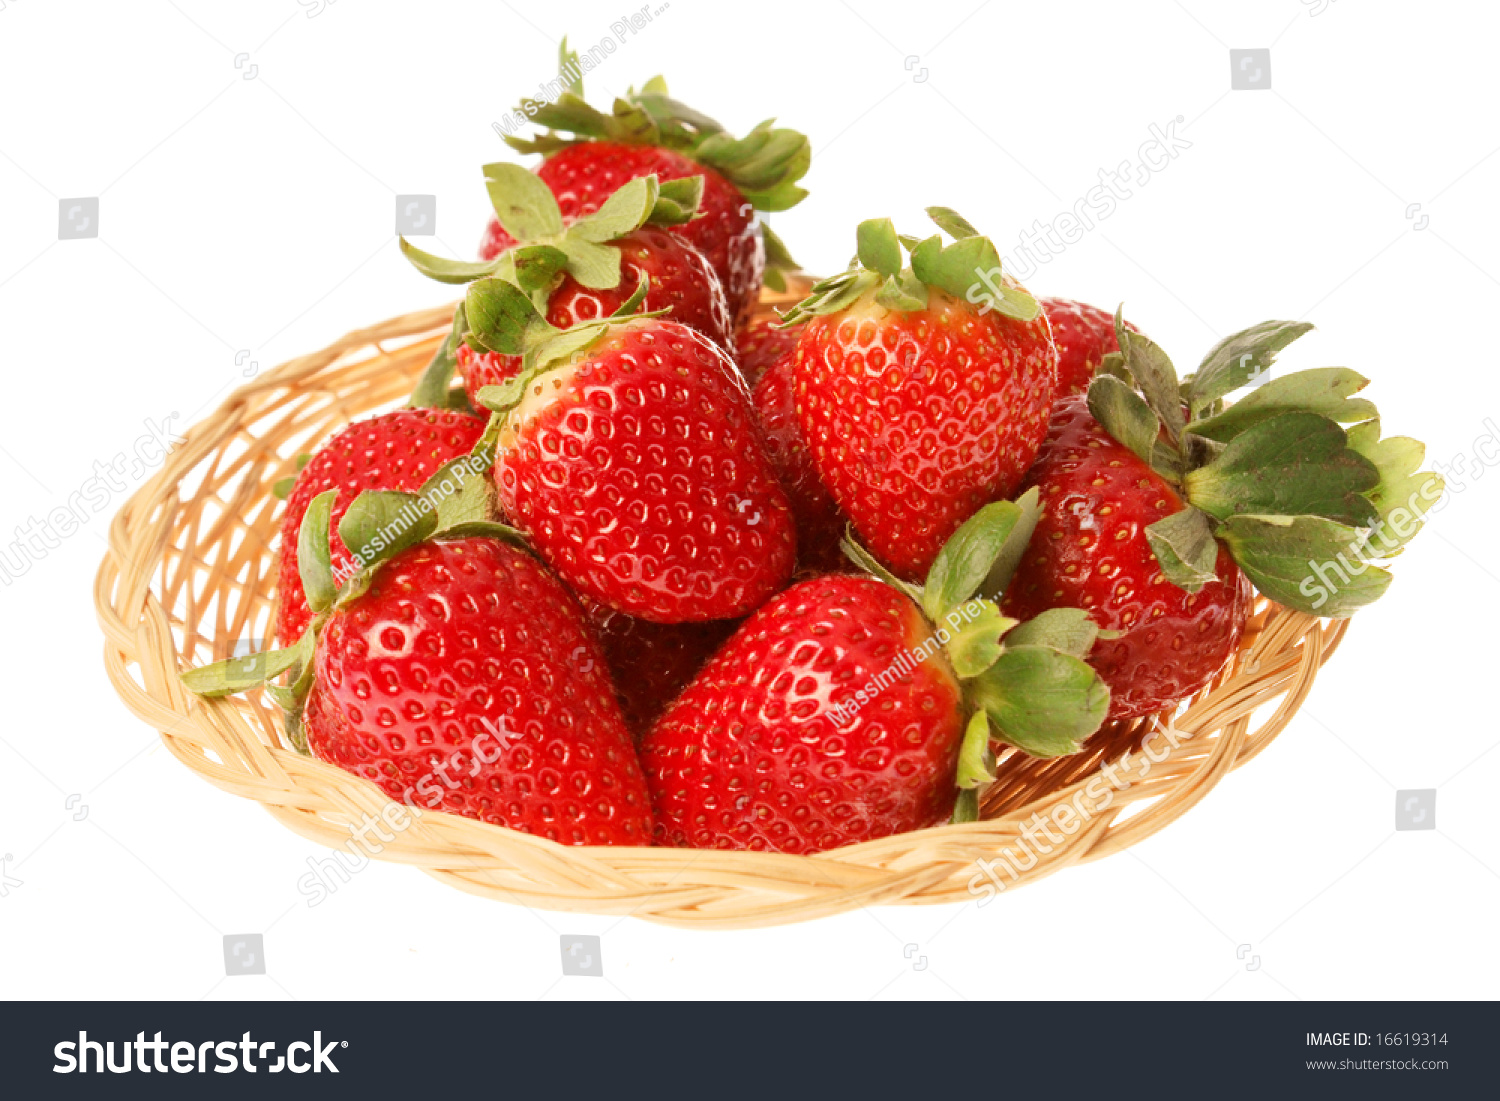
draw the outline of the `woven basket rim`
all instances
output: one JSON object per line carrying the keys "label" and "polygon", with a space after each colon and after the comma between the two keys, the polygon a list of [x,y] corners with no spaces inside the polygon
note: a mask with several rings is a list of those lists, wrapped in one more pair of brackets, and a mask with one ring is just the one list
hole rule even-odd
{"label": "woven basket rim", "polygon": [[[998,889],[1020,886],[1067,866],[1109,856],[1155,833],[1189,810],[1228,773],[1263,751],[1295,713],[1346,632],[1347,620],[1323,621],[1258,599],[1238,655],[1178,714],[1110,724],[1076,756],[1043,762],[1003,757],[1004,777],[986,793],[980,822],[937,826],[808,856],[739,850],[571,847],[475,820],[427,810],[371,858],[410,864],[464,891],[546,909],[620,915],[697,928],[743,928],[805,920],[869,905],[944,903],[985,896],[980,861],[1013,856],[1033,815],[1056,817],[1063,803],[1087,813],[1079,827]],[[260,804],[292,831],[332,848],[348,847],[352,828],[391,805],[374,784],[287,747],[261,694],[202,701],[182,687],[177,673],[213,655],[258,623],[267,635],[277,511],[268,487],[294,470],[296,440],[322,438],[335,426],[403,398],[451,323],[452,305],[408,313],[350,333],[323,350],[289,360],[236,389],[213,413],[188,429],[157,473],[128,499],[114,518],[93,590],[111,683],[131,712],[160,732],[167,749],[205,781]],[[1124,755],[1146,769],[1140,781],[1100,799],[1100,766]],[[808,285],[805,279],[762,297],[762,313],[798,300]],[[1149,749],[1166,729],[1181,734],[1159,754]]]}

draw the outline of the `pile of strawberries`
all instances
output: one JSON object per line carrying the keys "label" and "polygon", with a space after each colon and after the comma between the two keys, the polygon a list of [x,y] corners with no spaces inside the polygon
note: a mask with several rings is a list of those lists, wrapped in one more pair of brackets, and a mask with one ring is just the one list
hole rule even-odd
{"label": "pile of strawberries", "polygon": [[[1270,321],[1224,339],[1182,380],[1164,351],[1117,315],[1061,299],[1037,300],[1004,271],[994,245],[952,209],[928,208],[937,232],[914,238],[880,218],[857,225],[855,260],[780,318],[755,315],[763,282],[782,287],[792,258],[756,215],[796,205],[811,157],[806,137],[767,121],[740,139],[670,97],[660,77],[598,112],[575,85],[556,102],[521,105],[547,132],[513,146],[543,158],[534,171],[501,162],[483,170],[495,212],[477,261],[444,259],[400,243],[421,273],[466,288],[452,327],[407,406],[348,425],[311,454],[284,492],[275,650],[185,673],[190,688],[211,697],[263,686],[284,709],[290,743],[378,785],[392,798],[568,843],[743,848],[808,853],[975,816],[1004,745],[1043,758],[1073,753],[1106,722],[1167,710],[1206,686],[1236,654],[1256,589],[1283,606],[1343,617],[1381,594],[1391,576],[1373,561],[1397,554],[1442,490],[1414,440],[1384,438],[1360,376],[1341,367],[1280,375],[1230,404],[1309,325]],[[1336,560],[1347,567],[1332,592],[1309,567]]]}

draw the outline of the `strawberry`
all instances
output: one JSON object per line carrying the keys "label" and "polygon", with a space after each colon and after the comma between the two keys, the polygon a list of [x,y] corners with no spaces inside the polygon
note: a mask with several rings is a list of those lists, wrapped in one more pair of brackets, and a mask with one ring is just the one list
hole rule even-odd
{"label": "strawberry", "polygon": [[[477,819],[569,844],[648,844],[651,833],[649,803],[629,733],[580,610],[561,584],[531,556],[497,539],[472,538],[419,544],[389,561],[366,593],[330,617],[319,646],[305,721],[309,747],[316,756],[376,783],[392,798]],[[455,789],[415,780],[447,761]]]}
{"label": "strawberry", "polygon": [[[1084,393],[1105,356],[1119,350],[1112,315],[1106,311],[1078,301],[1055,297],[1039,299],[1041,306],[1049,321],[1058,353],[1058,373],[1057,398]],[[1125,326],[1133,332],[1140,331],[1127,321]]]}
{"label": "strawberry", "polygon": [[577,593],[624,613],[664,624],[741,617],[764,601],[789,578],[795,559],[795,531],[787,499],[765,459],[745,384],[724,351],[699,333],[665,318],[624,316],[559,332],[537,314],[522,291],[501,279],[488,278],[471,285],[464,306],[470,345],[526,357],[527,369],[503,386],[481,390],[480,401],[494,412],[488,436],[495,449],[495,481],[503,513],[527,533],[538,552]]}
{"label": "strawberry", "polygon": [[[301,637],[311,617],[297,567],[297,536],[310,501],[328,489],[340,491],[332,520],[336,528],[349,504],[364,490],[417,491],[442,465],[471,451],[483,433],[485,421],[465,412],[435,408],[401,408],[352,423],[332,436],[301,469],[290,489],[280,527],[276,637],[285,646]],[[335,534],[331,540],[332,559],[339,572],[347,572],[353,563],[350,551]]]}
{"label": "strawberry", "polygon": [[[338,529],[344,542],[377,548],[340,587],[327,551],[336,489],[312,500],[299,535],[299,565],[315,616],[294,647],[191,671],[183,677],[190,689],[210,697],[243,690],[289,672],[292,684],[267,686],[286,711],[294,745],[379,786],[387,795],[417,808],[458,814],[567,844],[648,844],[653,829],[649,798],[630,736],[582,611],[563,585],[535,559],[507,541],[513,534],[482,518],[488,511],[483,471],[461,480],[450,463],[416,495],[365,491],[350,504]],[[450,493],[442,488],[456,479],[466,483]]]}
{"label": "strawberry", "polygon": [[848,552],[876,576],[830,575],[803,581],[778,594],[744,623],[657,721],[641,743],[641,757],[656,808],[659,842],[672,846],[764,849],[790,853],[816,852],[977,815],[979,788],[993,777],[992,737],[1043,757],[1072,752],[1101,724],[1108,706],[1108,691],[1078,655],[1092,642],[1093,630],[1082,613],[1055,612],[1025,625],[1003,617],[985,592],[1012,567],[1037,517],[1035,496],[985,506],[946,544],[921,590],[888,574],[862,549],[850,543]]}
{"label": "strawberry", "polygon": [[1380,558],[1398,551],[1411,532],[1369,545],[1399,506],[1418,519],[1428,503],[1419,502],[1421,446],[1410,440],[1380,440],[1373,404],[1353,396],[1367,381],[1342,367],[1298,372],[1273,380],[1233,406],[1223,397],[1264,373],[1281,349],[1312,326],[1271,321],[1225,339],[1210,352],[1196,374],[1181,386],[1165,352],[1115,318],[1123,368],[1141,391],[1114,374],[1100,374],[1083,394],[1059,401],[1038,462],[1027,479],[1041,494],[1043,517],[1002,604],[1007,615],[1033,616],[1056,606],[1084,608],[1109,633],[1096,643],[1089,660],[1111,687],[1111,717],[1128,718],[1167,708],[1205,687],[1237,651],[1250,607],[1251,581],[1273,600],[1308,614],[1347,615],[1383,593],[1391,575],[1365,561],[1336,593],[1319,592],[1320,565],[1371,549]]}
{"label": "strawberry", "polygon": [[[934,206],[928,214],[957,241],[946,248],[937,234],[921,242],[898,237],[888,219],[866,221],[859,226],[857,266],[814,286],[809,297],[787,314],[788,323],[806,322],[796,348],[794,365],[797,413],[821,479],[877,557],[903,578],[922,577],[946,539],[981,505],[1014,493],[1044,437],[1056,381],[1056,349],[1037,301],[1001,272],[994,245],[954,212]],[[911,254],[910,267],[902,268],[902,244]]]}
{"label": "strawberry", "polygon": [[585,599],[583,605],[607,664],[628,726],[637,735],[643,734],[669,702],[676,697],[718,647],[733,633],[739,621],[729,620],[700,623],[660,624],[638,619]]}
{"label": "strawberry", "polygon": [[801,328],[798,324],[784,328],[776,317],[761,316],[754,318],[739,330],[736,337],[735,359],[748,385],[753,389],[772,366],[794,350]]}
{"label": "strawberry", "polygon": [[[504,140],[515,150],[544,156],[536,174],[556,195],[567,217],[592,213],[613,192],[629,180],[652,174],[665,181],[701,174],[705,181],[700,217],[675,229],[705,254],[722,281],[733,318],[748,320],[770,263],[774,284],[781,284],[779,272],[796,268],[776,236],[757,222],[756,212],[788,210],[807,195],[797,184],[811,163],[810,145],[804,135],[763,122],[742,139],[731,137],[717,122],[668,97],[666,84],[659,76],[616,102],[609,115],[593,109],[582,98],[581,71],[564,43],[560,64],[570,87],[553,103],[527,99],[518,110],[539,125],[555,128],[530,140],[507,135]],[[481,248],[481,257],[490,259],[507,246],[507,228],[491,222]]]}
{"label": "strawberry", "polygon": [[[733,330],[720,281],[701,252],[666,226],[684,222],[696,212],[704,183],[701,174],[663,185],[653,175],[631,182],[609,197],[601,210],[566,218],[552,194],[534,175],[513,164],[486,165],[486,181],[495,209],[520,239],[487,263],[454,262],[430,255],[402,240],[402,250],[420,271],[443,282],[459,283],[498,273],[529,290],[536,308],[559,329],[604,318],[616,312],[639,286],[647,286],[646,310],[670,310],[673,319],[697,330],[727,349],[732,346]],[[465,345],[456,349],[456,364],[471,402],[484,386],[499,384],[520,371],[520,357],[476,350]]]}
{"label": "strawberry", "polygon": [[1086,397],[1077,394],[1057,402],[1050,432],[1027,481],[1040,488],[1043,512],[1034,541],[1001,605],[1007,614],[1027,619],[1052,606],[1084,608],[1118,638],[1098,640],[1088,660],[1111,687],[1112,717],[1126,717],[1154,712],[1206,685],[1238,648],[1250,607],[1250,586],[1226,549],[1219,547],[1212,569],[1214,579],[1190,593],[1167,579],[1144,533],[1150,524],[1187,508],[1175,488],[1126,447],[1115,441],[1089,414]]}
{"label": "strawberry", "polygon": [[[653,174],[663,182],[700,176],[705,180],[701,217],[672,231],[707,259],[737,317],[753,306],[763,278],[765,254],[753,208],[722,175],[668,149],[603,142],[593,142],[567,147],[544,160],[535,174],[555,193],[565,218],[572,219],[595,212],[612,192],[631,180]],[[497,218],[490,219],[479,255],[491,260],[514,243]]]}
{"label": "strawberry", "polygon": [[839,544],[849,522],[819,478],[796,414],[792,355],[788,354],[765,371],[751,395],[762,432],[765,455],[786,493],[796,523],[799,571],[838,572],[849,566]]}

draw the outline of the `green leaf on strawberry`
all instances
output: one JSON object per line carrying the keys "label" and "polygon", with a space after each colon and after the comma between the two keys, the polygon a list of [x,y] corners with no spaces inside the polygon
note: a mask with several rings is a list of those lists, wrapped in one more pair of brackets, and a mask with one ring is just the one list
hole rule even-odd
{"label": "green leaf on strawberry", "polygon": [[1015,746],[1032,756],[1045,758],[1069,755],[1081,749],[1083,742],[1101,726],[1108,712],[1109,691],[1095,671],[1082,659],[1047,646],[1028,645],[1007,647],[993,665],[968,683],[971,701],[989,717],[997,739]]}
{"label": "green leaf on strawberry", "polygon": [[401,251],[423,275],[448,284],[468,284],[497,276],[527,292],[538,311],[545,311],[552,292],[566,274],[590,290],[618,288],[622,274],[620,241],[645,225],[681,226],[696,216],[705,184],[701,175],[660,182],[654,174],[632,179],[613,192],[597,210],[565,225],[558,201],[540,177],[518,165],[502,162],[484,166],[486,186],[500,226],[518,243],[491,260],[474,262],[439,258],[400,239]]}
{"label": "green leaf on strawberry", "polygon": [[1217,532],[1241,568],[1261,592],[1274,601],[1297,610],[1333,618],[1345,618],[1379,598],[1389,586],[1393,575],[1359,556],[1366,536],[1360,530],[1317,517],[1266,517],[1234,516]]}
{"label": "green leaf on strawberry", "polygon": [[1002,615],[997,605],[990,601],[974,601],[968,618],[961,620],[959,625],[953,629],[946,650],[955,672],[960,679],[968,679],[976,676],[992,666],[1006,648],[1001,639],[1018,624],[1017,620]]}
{"label": "green leaf on strawberry", "polygon": [[[1025,622],[1003,615],[997,602],[1032,538],[1040,513],[1037,490],[1033,489],[1014,502],[992,502],[979,510],[943,545],[920,591],[890,574],[850,536],[844,550],[854,563],[912,598],[919,605],[961,683],[975,715],[987,716],[992,738],[1013,745],[1030,755],[1046,757],[1072,753],[1101,725],[1108,710],[1109,691],[1084,659],[1099,632],[1081,609],[1056,609]],[[972,812],[978,804],[960,799],[958,815]],[[974,734],[976,718],[970,718],[969,732]]]}
{"label": "green leaf on strawberry", "polygon": [[549,155],[583,141],[660,146],[686,156],[724,176],[757,210],[768,212],[787,210],[801,201],[808,192],[797,184],[811,166],[811,147],[806,135],[765,120],[740,139],[726,132],[719,122],[669,96],[666,82],[659,76],[615,100],[608,115],[584,101],[580,70],[564,58],[561,70],[568,80],[567,89],[552,103],[526,98],[518,110],[548,131],[533,138],[505,135],[506,144],[519,152]]}
{"label": "green leaf on strawberry", "polygon": [[332,604],[338,592],[338,586],[333,573],[328,533],[330,527],[333,502],[337,494],[337,490],[327,490],[314,497],[308,508],[299,531],[298,562],[300,576],[309,607],[315,613],[321,612]]}
{"label": "green leaf on strawberry", "polygon": [[1128,328],[1123,321],[1123,303],[1116,312],[1115,327],[1123,364],[1131,376],[1148,406],[1165,430],[1172,447],[1179,447],[1186,424],[1177,375],[1171,360],[1163,349],[1147,337]]}
{"label": "green leaf on strawberry", "polygon": [[1198,508],[1188,507],[1153,523],[1145,529],[1146,537],[1167,579],[1186,592],[1198,593],[1204,585],[1217,581],[1215,568],[1217,549],[1212,522],[1207,514]]}
{"label": "green leaf on strawberry", "polygon": [[1234,438],[1214,460],[1186,475],[1182,484],[1194,506],[1221,521],[1243,513],[1296,516],[1318,516],[1355,526],[1369,526],[1378,518],[1374,506],[1363,494],[1377,487],[1381,476],[1372,462],[1348,446],[1346,432],[1328,418],[1310,412],[1289,412],[1258,422]]}
{"label": "green leaf on strawberry", "polygon": [[1006,644],[1011,647],[1032,646],[1047,647],[1078,658],[1086,658],[1098,637],[1104,634],[1085,610],[1073,608],[1053,608],[1044,611],[1017,625],[1006,636]]}
{"label": "green leaf on strawberry", "polygon": [[338,527],[339,537],[363,567],[371,567],[390,558],[430,536],[437,529],[437,517],[430,499],[396,491],[366,490],[359,495],[347,510]]}
{"label": "green leaf on strawberry", "polygon": [[1157,418],[1145,401],[1129,384],[1110,374],[1100,374],[1091,383],[1087,392],[1088,410],[1112,436],[1149,464],[1152,460],[1160,429]]}
{"label": "green leaf on strawberry", "polygon": [[1314,327],[1309,322],[1267,321],[1227,337],[1214,346],[1206,356],[1193,376],[1186,399],[1189,403],[1191,416],[1197,418],[1213,403],[1233,391],[1241,388],[1269,369],[1277,353]]}
{"label": "green leaf on strawberry", "polygon": [[1313,412],[1340,424],[1352,424],[1376,417],[1376,407],[1369,401],[1351,396],[1369,384],[1367,379],[1348,368],[1314,368],[1293,373],[1269,380],[1240,400],[1217,414],[1194,420],[1193,431],[1196,435],[1220,442],[1228,442],[1240,433],[1262,421],[1287,412]]}
{"label": "green leaf on strawberry", "polygon": [[980,789],[995,780],[995,756],[991,743],[989,718],[983,710],[974,712],[967,725],[960,747],[956,780],[959,793],[951,819],[955,823],[978,821]]}
{"label": "green leaf on strawberry", "polygon": [[1039,513],[1036,490],[1031,490],[1015,502],[994,502],[981,508],[943,545],[928,574],[919,601],[930,620],[942,621],[955,609],[981,592],[992,599],[1004,588],[1034,530]]}
{"label": "green leaf on strawberry", "polygon": [[[848,270],[814,284],[808,295],[783,316],[783,328],[798,324],[809,318],[835,313],[852,305],[864,294],[876,289],[876,301],[887,309],[906,313],[928,308],[927,288],[936,288],[965,301],[1022,321],[1034,319],[1041,309],[1036,300],[1012,281],[1002,280],[1000,254],[988,237],[979,236],[972,225],[948,207],[930,207],[926,211],[938,226],[956,238],[947,246],[939,233],[922,240],[897,233],[890,219],[868,219],[857,226],[857,257]],[[910,254],[909,266],[902,268],[902,247]]]}
{"label": "green leaf on strawberry", "polygon": [[456,308],[454,319],[449,331],[421,376],[407,404],[412,408],[453,408],[451,384],[456,367],[457,350],[467,326],[463,303]]}
{"label": "green leaf on strawberry", "polygon": [[894,226],[889,218],[869,219],[859,224],[856,231],[859,261],[865,268],[887,277],[893,277],[899,274],[903,264],[903,254]]}
{"label": "green leaf on strawberry", "polygon": [[1425,458],[1425,446],[1417,440],[1405,437],[1380,438],[1380,420],[1373,419],[1348,430],[1348,445],[1371,461],[1379,472],[1380,482],[1365,495],[1377,511],[1378,520],[1368,542],[1368,549],[1382,558],[1398,556],[1423,525],[1423,517],[1443,495],[1445,484],[1442,476],[1419,470]]}
{"label": "green leaf on strawberry", "polygon": [[768,224],[762,223],[761,230],[765,255],[764,284],[777,292],[784,292],[787,288],[786,275],[802,270],[801,266],[792,256],[784,243]]}
{"label": "green leaf on strawberry", "polygon": [[1382,440],[1375,405],[1358,395],[1368,380],[1345,367],[1303,370],[1265,381],[1236,403],[1224,403],[1231,391],[1256,381],[1281,350],[1312,327],[1302,322],[1268,321],[1219,341],[1192,377],[1179,383],[1169,357],[1148,339],[1125,328],[1117,312],[1118,362],[1107,356],[1088,393],[1089,410],[1099,425],[1171,483],[1187,504],[1147,527],[1145,535],[1166,578],[1190,594],[1215,581],[1221,544],[1265,595],[1292,609],[1327,616],[1346,616],[1384,593],[1391,575],[1369,562],[1399,554],[1442,492],[1442,479],[1419,470],[1425,451],[1419,442],[1400,437]]}
{"label": "green leaf on strawberry", "polygon": [[282,674],[298,662],[298,652],[296,647],[235,657],[187,671],[182,676],[183,683],[194,693],[210,699],[238,693],[259,685]]}

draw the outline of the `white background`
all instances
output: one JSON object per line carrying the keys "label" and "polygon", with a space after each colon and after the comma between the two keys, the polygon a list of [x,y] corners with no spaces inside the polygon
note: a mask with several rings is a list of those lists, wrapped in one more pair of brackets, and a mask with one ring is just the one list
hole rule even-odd
{"label": "white background", "polygon": [[[1500,881],[1493,622],[1500,587],[1493,469],[1453,497],[1408,554],[1386,599],[1361,615],[1306,706],[1276,744],[1168,830],[1122,855],[1063,873],[985,905],[886,909],[757,933],[688,933],[626,919],[536,913],[463,895],[404,867],[374,864],[322,906],[308,909],[295,884],[319,849],[181,767],[117,701],[102,672],[90,587],[116,500],[0,595],[0,652],[8,691],[0,731],[0,850],[14,885],[0,901],[0,996],[59,998],[767,998],[1476,998],[1497,994]],[[1268,317],[1310,317],[1319,327],[1281,360],[1285,368],[1348,364],[1369,375],[1388,430],[1426,439],[1436,461],[1471,453],[1497,408],[1494,304],[1500,280],[1500,164],[1491,5],[1342,2],[947,3],[744,5],[673,0],[589,79],[596,101],[665,69],[675,94],[741,131],[772,114],[812,136],[811,199],[774,223],[807,268],[828,272],[847,261],[856,220],[889,213],[913,233],[928,203],[954,205],[1009,253],[1020,230],[1068,208],[1172,119],[1191,144],[1093,230],[1030,278],[1031,289],[1126,308],[1188,370],[1219,336]],[[393,238],[395,194],[437,194],[438,251],[469,255],[487,210],[477,166],[505,154],[489,123],[554,70],[556,37],[596,44],[626,4],[275,2],[4,0],[0,17],[0,536],[65,502],[101,461],[131,450],[149,419],[197,420],[241,379],[236,352],[265,367],[322,346],[350,329],[452,297],[407,268]],[[559,976],[559,934],[602,934],[606,980]],[[224,977],[222,935],[264,932],[269,975]],[[1393,832],[1396,788],[1436,788],[1436,832]],[[1229,48],[1271,47],[1271,89],[1230,92]],[[99,239],[57,241],[59,199],[100,196]]]}

